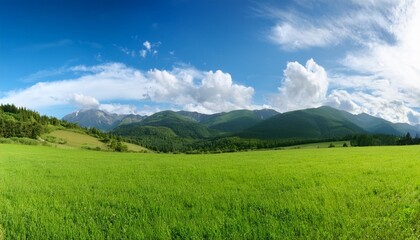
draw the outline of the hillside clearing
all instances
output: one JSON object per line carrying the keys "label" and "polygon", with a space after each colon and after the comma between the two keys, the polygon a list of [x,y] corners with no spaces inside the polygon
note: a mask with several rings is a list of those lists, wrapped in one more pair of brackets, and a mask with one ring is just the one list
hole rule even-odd
{"label": "hillside clearing", "polygon": [[[109,147],[98,139],[87,134],[79,131],[61,130],[56,130],[44,135],[41,137],[50,142],[53,146],[61,148],[65,148],[78,149],[82,148],[89,149],[105,150],[109,150]],[[128,147],[128,151],[137,152],[151,152],[145,148],[138,145],[123,142]]]}
{"label": "hillside clearing", "polygon": [[56,146],[63,146],[73,148],[82,148],[82,147],[95,149],[96,148],[102,149],[103,150],[107,150],[108,148],[105,143],[103,143],[98,139],[83,133],[73,131],[63,130],[57,130],[50,133],[44,135],[43,138],[48,139],[48,136],[52,136],[57,141],[55,145]]}

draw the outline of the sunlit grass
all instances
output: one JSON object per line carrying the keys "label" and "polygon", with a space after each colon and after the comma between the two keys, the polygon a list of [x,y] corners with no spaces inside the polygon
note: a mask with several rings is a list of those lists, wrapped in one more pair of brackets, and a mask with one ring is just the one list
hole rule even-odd
{"label": "sunlit grass", "polygon": [[[45,134],[41,137],[48,141],[50,140],[49,144],[55,146],[53,147],[76,149],[85,148],[87,149],[110,150],[106,143],[101,142],[99,139],[88,135],[82,132],[65,130],[54,130],[49,133]],[[127,151],[138,152],[150,152],[149,150],[141,146],[129,143],[124,143],[127,147]]]}
{"label": "sunlit grass", "polygon": [[0,227],[0,233],[9,239],[24,238],[38,239],[59,238],[67,239],[136,238],[216,238],[231,239],[266,238],[270,239],[315,238],[327,239],[350,238],[399,239],[420,237],[420,146],[406,147],[348,148],[265,151],[207,155],[181,155],[118,153],[59,149],[40,146],[0,145]]}

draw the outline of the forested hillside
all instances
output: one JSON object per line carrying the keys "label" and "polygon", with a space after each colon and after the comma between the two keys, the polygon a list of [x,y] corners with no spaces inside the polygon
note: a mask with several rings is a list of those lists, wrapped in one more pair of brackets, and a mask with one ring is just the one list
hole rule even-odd
{"label": "forested hillside", "polygon": [[[112,131],[113,134],[126,137],[137,143],[157,151],[170,152],[216,152],[237,151],[251,149],[274,148],[306,143],[341,140],[351,140],[352,144],[359,146],[380,145],[397,145],[414,144],[418,142],[420,129],[407,124],[397,124],[375,117],[364,114],[355,115],[329,107],[324,107],[301,110],[283,113],[278,113],[272,110],[251,111],[247,110],[238,110],[226,113],[221,113],[210,115],[187,112],[179,112],[165,111],[154,114],[137,123],[119,126]],[[407,138],[406,133],[410,133]]]}
{"label": "forested hillside", "polygon": [[77,125],[60,120],[54,117],[41,116],[40,114],[34,111],[21,107],[16,107],[15,105],[8,104],[4,105],[0,105],[0,137],[8,138],[13,137],[24,137],[36,139],[35,138],[48,131],[48,125],[57,126],[70,127],[77,128]]}
{"label": "forested hillside", "polygon": [[[127,146],[122,141],[124,140],[120,137],[114,136],[110,134],[102,132],[94,128],[89,129],[80,127],[79,125],[61,120],[54,117],[43,116],[36,112],[22,107],[16,107],[15,105],[7,104],[5,105],[0,105],[0,138],[15,138],[19,140],[16,142],[27,144],[54,144],[63,140],[51,139],[53,138],[46,133],[60,129],[70,131],[75,131],[81,133],[80,136],[85,141],[89,135],[102,142],[106,145],[108,151],[127,151]],[[33,141],[29,141],[24,138],[38,139]]]}
{"label": "forested hillside", "polygon": [[355,134],[367,133],[368,132],[361,127],[342,116],[342,111],[340,111],[330,107],[319,107],[321,108],[293,111],[277,115],[265,121],[255,125],[238,134],[238,136],[249,138],[268,139],[287,139],[291,138],[306,139],[317,139],[340,138],[350,135]]}

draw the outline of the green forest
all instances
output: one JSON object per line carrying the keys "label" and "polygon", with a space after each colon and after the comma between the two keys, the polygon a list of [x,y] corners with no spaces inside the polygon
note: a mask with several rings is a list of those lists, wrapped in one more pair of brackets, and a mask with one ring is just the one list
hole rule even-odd
{"label": "green forest", "polygon": [[80,128],[75,124],[69,123],[58,119],[54,117],[42,116],[38,113],[34,111],[21,107],[17,107],[14,105],[8,104],[0,105],[0,137],[6,138],[15,137],[24,137],[36,139],[37,137],[46,132],[48,132],[49,126],[61,126],[67,128]]}

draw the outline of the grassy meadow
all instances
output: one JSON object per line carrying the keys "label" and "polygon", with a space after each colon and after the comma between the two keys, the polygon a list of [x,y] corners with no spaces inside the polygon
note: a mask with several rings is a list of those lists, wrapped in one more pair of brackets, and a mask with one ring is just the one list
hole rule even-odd
{"label": "grassy meadow", "polygon": [[[81,131],[73,130],[75,131],[67,130],[55,130],[49,133],[43,135],[42,138],[50,145],[54,147],[63,148],[74,149],[78,149],[82,148],[89,149],[106,150],[104,151],[110,150],[106,143],[101,142],[98,138],[92,137]],[[127,146],[127,150],[133,152],[151,152],[145,148],[138,145],[123,142]]]}
{"label": "grassy meadow", "polygon": [[126,239],[203,239],[370,239],[420,239],[420,147],[322,148],[248,152],[204,155],[119,153],[8,144],[0,144],[0,239]]}

